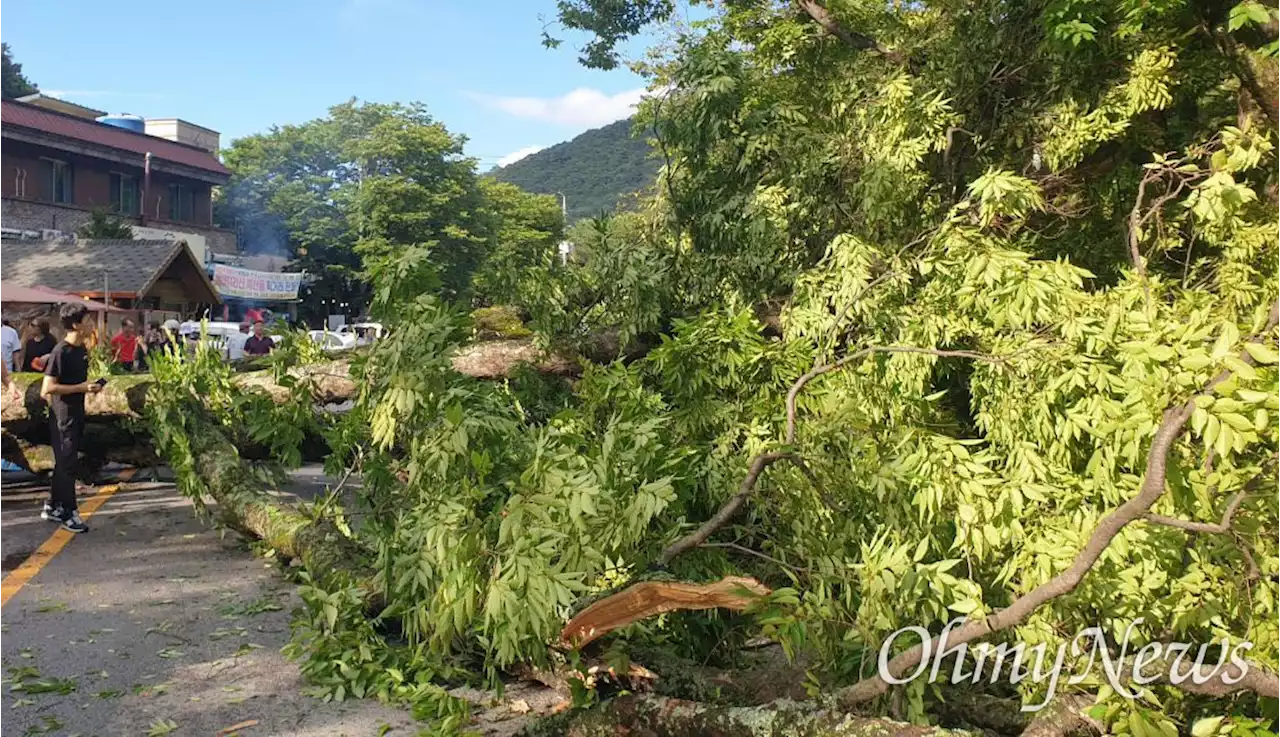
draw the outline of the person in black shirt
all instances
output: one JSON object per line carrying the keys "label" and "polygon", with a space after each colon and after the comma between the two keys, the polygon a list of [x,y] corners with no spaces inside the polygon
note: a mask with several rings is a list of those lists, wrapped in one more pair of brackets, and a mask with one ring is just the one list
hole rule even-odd
{"label": "person in black shirt", "polygon": [[271,337],[264,335],[264,322],[260,319],[254,322],[254,334],[245,341],[243,352],[248,356],[264,356],[270,353],[274,347],[274,343]]}
{"label": "person in black shirt", "polygon": [[75,486],[75,468],[85,425],[85,394],[101,392],[102,385],[88,382],[89,357],[83,342],[93,328],[89,311],[83,305],[65,304],[60,308],[59,319],[67,331],[63,340],[56,344],[47,359],[41,393],[50,406],[51,435],[55,464],[49,499],[40,516],[45,519],[58,522],[66,529],[75,533],[87,532],[88,528],[78,514]]}
{"label": "person in black shirt", "polygon": [[39,318],[32,322],[33,333],[27,338],[23,348],[22,371],[27,372],[42,372],[46,356],[51,353],[55,346],[56,342],[50,333],[48,320]]}

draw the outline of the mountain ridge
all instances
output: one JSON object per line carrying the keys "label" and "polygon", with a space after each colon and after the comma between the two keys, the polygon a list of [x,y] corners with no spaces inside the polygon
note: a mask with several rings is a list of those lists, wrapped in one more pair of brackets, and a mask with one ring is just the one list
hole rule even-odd
{"label": "mountain ridge", "polygon": [[645,139],[630,136],[632,120],[628,118],[583,133],[567,141],[559,143],[491,171],[486,175],[538,194],[564,193],[569,222],[598,215],[603,211],[613,211],[632,193],[652,186],[661,162],[651,155],[654,150]]}

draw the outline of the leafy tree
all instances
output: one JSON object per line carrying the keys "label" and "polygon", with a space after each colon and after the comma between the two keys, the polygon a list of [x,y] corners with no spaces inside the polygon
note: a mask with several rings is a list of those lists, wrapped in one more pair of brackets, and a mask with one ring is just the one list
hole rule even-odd
{"label": "leafy tree", "polygon": [[37,87],[26,78],[22,71],[22,65],[13,61],[11,50],[7,43],[2,43],[0,48],[0,94],[6,99],[16,98],[32,94],[38,91]]}
{"label": "leafy tree", "polygon": [[525,304],[536,298],[533,291],[544,285],[533,276],[555,262],[564,229],[564,218],[556,197],[529,193],[513,185],[482,178],[479,183],[484,205],[484,229],[490,241],[486,261],[474,278],[475,293],[484,301]]}
{"label": "leafy tree", "polygon": [[134,234],[131,226],[123,220],[112,215],[105,209],[98,208],[91,211],[90,218],[77,232],[78,237],[88,239],[134,239]]}
{"label": "leafy tree", "polygon": [[[483,265],[489,249],[498,247],[506,259],[518,250],[514,237],[542,237],[559,232],[559,212],[549,219],[545,201],[535,213],[521,211],[537,199],[478,182],[474,161],[463,156],[463,140],[432,119],[422,105],[361,104],[353,100],[331,108],[326,117],[298,125],[273,128],[269,133],[237,139],[223,156],[234,176],[217,203],[215,214],[221,225],[237,228],[245,251],[292,255],[298,265],[319,277],[307,302],[314,310],[323,299],[365,306],[371,299],[363,270],[413,244],[429,247],[441,280],[439,287],[451,299],[469,299],[472,274]],[[487,209],[486,191],[494,196],[494,211]],[[541,234],[530,235],[529,228],[543,228]]]}

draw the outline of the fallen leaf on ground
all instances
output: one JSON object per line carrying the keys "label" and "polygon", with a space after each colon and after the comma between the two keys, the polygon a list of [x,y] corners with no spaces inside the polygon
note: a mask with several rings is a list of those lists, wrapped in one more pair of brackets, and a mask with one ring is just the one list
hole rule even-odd
{"label": "fallen leaf on ground", "polygon": [[233,732],[250,727],[258,725],[259,721],[255,719],[251,719],[223,728],[216,733],[216,737],[225,737]]}

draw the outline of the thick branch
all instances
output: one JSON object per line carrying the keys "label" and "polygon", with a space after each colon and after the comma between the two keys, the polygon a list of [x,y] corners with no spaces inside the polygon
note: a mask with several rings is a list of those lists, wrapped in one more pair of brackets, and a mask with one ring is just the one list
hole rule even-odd
{"label": "thick branch", "polygon": [[847,29],[838,22],[823,5],[815,0],[796,0],[797,4],[805,13],[828,33],[854,49],[874,51],[897,63],[901,63],[905,60],[902,53],[887,48],[871,36]]}
{"label": "thick branch", "polygon": [[[1270,128],[1275,129],[1280,123],[1280,98],[1277,94],[1273,74],[1270,91],[1263,87],[1256,73],[1248,51],[1242,51],[1230,34],[1219,31],[1206,22],[1201,27],[1210,37],[1233,69],[1235,75],[1268,121]],[[1273,33],[1268,25],[1268,35]]]}
{"label": "thick branch", "polygon": [[687,551],[700,545],[738,513],[753,490],[762,472],[770,465],[792,454],[786,452],[777,451],[757,455],[753,460],[738,492],[725,503],[716,513],[694,532],[683,537],[663,550],[659,558],[659,565],[665,566],[674,558]]}
{"label": "thick branch", "polygon": [[595,708],[577,711],[559,718],[542,732],[581,737],[592,735],[645,735],[649,737],[743,737],[747,735],[805,735],[812,737],[963,737],[979,733],[908,724],[887,719],[846,715],[807,703],[782,700],[761,706],[745,707],[727,707],[654,695],[638,696],[629,695],[617,698]]}
{"label": "thick branch", "polygon": [[[1149,448],[1145,475],[1139,493],[1099,522],[1085,546],[1067,569],[1049,581],[1012,602],[1010,606],[981,620],[970,621],[948,634],[948,645],[953,646],[970,642],[1021,623],[1043,604],[1074,591],[1119,533],[1129,524],[1145,517],[1164,492],[1170,450],[1195,409],[1194,397],[1180,405],[1166,410]],[[840,705],[847,709],[882,695],[889,691],[889,683],[878,673],[841,691],[838,696]],[[1235,689],[1248,689],[1264,695],[1275,695],[1280,688],[1275,676],[1254,667]],[[924,642],[894,657],[888,664],[888,673],[898,678],[920,663],[924,653]],[[1280,301],[1274,303],[1262,334],[1269,334],[1280,319]],[[1201,392],[1208,393],[1231,376],[1231,371],[1223,371],[1211,380]],[[1253,358],[1244,351],[1239,358],[1252,366]]]}

